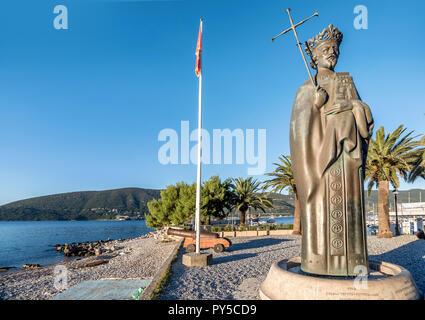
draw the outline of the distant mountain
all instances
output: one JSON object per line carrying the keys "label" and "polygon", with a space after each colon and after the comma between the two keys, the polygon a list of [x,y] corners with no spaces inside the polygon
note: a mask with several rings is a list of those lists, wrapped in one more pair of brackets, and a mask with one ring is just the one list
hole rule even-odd
{"label": "distant mountain", "polygon": [[32,221],[37,220],[84,220],[107,219],[115,219],[117,215],[123,215],[131,217],[143,216],[148,211],[146,203],[160,196],[160,190],[133,188],[124,188],[104,191],[89,191],[75,192],[51,195],[27,199],[14,202],[0,206],[0,220]]}
{"label": "distant mountain", "polygon": [[274,208],[268,209],[266,209],[266,215],[270,213],[278,213],[284,215],[293,215],[295,206],[295,199],[293,195],[286,195],[275,193],[271,193],[270,196],[273,200]]}
{"label": "distant mountain", "polygon": [[[133,188],[125,188],[103,191],[89,191],[65,193],[27,199],[14,202],[0,206],[0,220],[19,221],[56,220],[81,220],[114,219],[119,215],[134,217],[143,217],[147,211],[148,213],[147,202],[160,197],[160,190]],[[274,202],[275,208],[271,209],[266,209],[266,215],[274,214],[293,215],[295,202],[294,196],[274,193],[270,195]],[[421,200],[425,203],[425,190],[416,189],[399,191],[398,200],[399,203],[408,203],[410,193],[410,202],[418,202]],[[373,211],[377,212],[378,194],[377,190],[372,190],[370,197],[365,191],[365,205],[368,212]],[[391,190],[389,200],[390,210],[394,210],[394,197]],[[251,210],[252,213],[256,212]]]}
{"label": "distant mountain", "polygon": [[[409,190],[399,190],[398,199],[398,203],[404,203],[425,202],[425,190],[421,189],[413,189]],[[368,198],[366,190],[365,192],[365,205],[368,212],[373,210],[377,213],[378,194],[378,190],[373,190]],[[389,197],[389,201],[390,211],[394,210],[394,198],[393,191],[390,187]]]}

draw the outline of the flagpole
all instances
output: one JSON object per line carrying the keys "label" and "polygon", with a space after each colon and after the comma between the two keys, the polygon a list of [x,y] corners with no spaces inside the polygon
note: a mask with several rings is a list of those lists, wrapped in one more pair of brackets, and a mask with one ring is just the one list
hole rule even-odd
{"label": "flagpole", "polygon": [[[197,171],[197,179],[196,202],[196,213],[195,218],[196,240],[196,253],[199,254],[200,252],[200,234],[201,212],[201,170],[202,148],[202,68],[201,66],[199,77],[199,86],[198,109],[198,138]],[[200,27],[202,32],[202,18]],[[202,63],[202,60],[199,61]]]}

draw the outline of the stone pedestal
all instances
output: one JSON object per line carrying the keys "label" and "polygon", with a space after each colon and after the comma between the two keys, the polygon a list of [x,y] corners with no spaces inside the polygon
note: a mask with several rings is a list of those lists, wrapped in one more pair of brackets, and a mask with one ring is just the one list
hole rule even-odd
{"label": "stone pedestal", "polygon": [[187,253],[183,255],[182,259],[182,263],[187,266],[190,267],[201,267],[206,266],[212,264],[212,254],[196,253]]}
{"label": "stone pedestal", "polygon": [[370,273],[366,280],[353,277],[340,277],[318,276],[305,273],[301,270],[301,257],[281,261],[273,264],[266,278],[260,288],[260,297],[264,300],[416,300],[424,298],[417,288],[409,271],[400,266],[385,262],[369,261]]}

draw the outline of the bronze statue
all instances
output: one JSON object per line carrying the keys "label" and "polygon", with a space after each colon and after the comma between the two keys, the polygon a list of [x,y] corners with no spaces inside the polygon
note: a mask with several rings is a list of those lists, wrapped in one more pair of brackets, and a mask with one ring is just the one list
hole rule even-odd
{"label": "bronze statue", "polygon": [[373,128],[373,120],[369,107],[360,99],[352,78],[348,73],[333,72],[339,57],[339,48],[344,35],[332,25],[328,26],[319,35],[305,43],[305,51],[311,58],[310,64],[317,72],[313,80],[306,81],[298,90],[293,107],[290,128],[290,143],[294,174],[302,215],[302,271],[314,274],[340,276],[354,276],[360,272],[355,268],[360,265],[368,268],[364,200],[364,175],[368,144]]}
{"label": "bronze statue", "polygon": [[[309,79],[298,89],[293,107],[290,128],[291,157],[298,198],[302,216],[302,256],[273,263],[259,290],[260,298],[264,300],[289,300],[298,299],[305,300],[352,299],[356,300],[371,299],[398,299],[405,300],[422,299],[422,294],[417,288],[409,271],[397,265],[368,260],[366,234],[364,196],[364,176],[368,147],[374,124],[369,107],[361,101],[351,76],[347,73],[339,73],[333,72],[339,57],[339,49],[344,35],[331,24],[314,38],[306,42],[303,50],[297,34],[296,28],[317,14],[294,25],[289,9],[286,9],[292,26],[273,39],[292,30],[309,74]],[[386,276],[378,279],[367,279],[366,286],[358,286],[357,278],[347,278],[351,276],[367,276],[370,268]],[[317,71],[313,77],[304,54],[304,50],[311,57],[310,65]],[[329,279],[329,276],[345,277],[341,279]],[[324,276],[315,278],[315,274]]]}

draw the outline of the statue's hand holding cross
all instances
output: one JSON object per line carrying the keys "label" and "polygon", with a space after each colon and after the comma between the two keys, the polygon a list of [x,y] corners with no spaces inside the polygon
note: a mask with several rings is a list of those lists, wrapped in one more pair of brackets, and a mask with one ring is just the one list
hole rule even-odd
{"label": "statue's hand holding cross", "polygon": [[[272,41],[281,36],[292,30],[294,33],[297,42],[297,46],[298,46],[300,51],[306,67],[311,81],[313,85],[317,90],[318,88],[314,80],[307,62],[302,48],[302,44],[300,43],[296,29],[299,26],[312,18],[319,15],[317,11],[310,17],[294,25],[290,12],[290,8],[289,7],[286,11],[288,14],[291,25],[291,27],[282,32],[278,35],[272,38]],[[322,93],[318,95],[322,96]]]}

